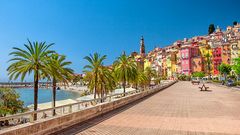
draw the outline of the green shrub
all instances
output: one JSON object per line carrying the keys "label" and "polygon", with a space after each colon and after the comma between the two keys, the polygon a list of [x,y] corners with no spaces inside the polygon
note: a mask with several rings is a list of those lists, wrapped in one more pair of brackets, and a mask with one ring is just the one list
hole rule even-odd
{"label": "green shrub", "polygon": [[222,83],[221,82],[220,80],[212,80],[212,82],[218,83]]}
{"label": "green shrub", "polygon": [[27,110],[28,109],[24,107],[24,102],[19,99],[20,97],[18,93],[13,89],[7,88],[0,88],[0,117],[3,117],[7,115],[12,115],[17,113],[21,113]]}
{"label": "green shrub", "polygon": [[190,76],[183,74],[181,74],[177,76],[178,80],[185,81],[189,81],[190,80]]}
{"label": "green shrub", "polygon": [[161,80],[167,80],[167,77],[165,76],[163,76],[162,75]]}
{"label": "green shrub", "polygon": [[235,75],[228,75],[227,78],[230,78],[234,80],[237,80],[237,76]]}
{"label": "green shrub", "polygon": [[219,77],[213,77],[212,80],[219,80]]}
{"label": "green shrub", "polygon": [[236,81],[236,83],[235,81],[236,85],[240,86],[240,81]]}
{"label": "green shrub", "polygon": [[193,74],[192,72],[192,77],[196,77],[203,78],[205,76],[204,72],[194,72]]}
{"label": "green shrub", "polygon": [[235,82],[234,81],[233,86],[237,86],[237,82]]}
{"label": "green shrub", "polygon": [[81,92],[81,96],[86,96],[90,94],[89,91],[85,90],[84,90],[82,94]]}

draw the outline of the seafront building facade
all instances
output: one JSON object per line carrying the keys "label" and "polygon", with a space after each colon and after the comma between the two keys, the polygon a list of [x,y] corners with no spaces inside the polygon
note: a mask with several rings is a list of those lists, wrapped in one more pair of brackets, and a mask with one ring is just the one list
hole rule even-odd
{"label": "seafront building facade", "polygon": [[233,59],[240,57],[240,23],[234,26],[228,26],[226,31],[222,31],[218,26],[215,32],[209,35],[200,36],[196,36],[189,39],[185,38],[177,41],[172,44],[162,48],[156,47],[151,51],[145,54],[145,48],[143,36],[141,39],[140,44],[140,54],[135,53],[135,57],[143,69],[147,67],[151,67],[154,71],[155,69],[159,75],[164,76],[170,79],[175,78],[180,74],[190,75],[195,72],[199,72],[210,73],[212,77],[220,75],[218,68],[221,63],[229,64],[233,64]]}

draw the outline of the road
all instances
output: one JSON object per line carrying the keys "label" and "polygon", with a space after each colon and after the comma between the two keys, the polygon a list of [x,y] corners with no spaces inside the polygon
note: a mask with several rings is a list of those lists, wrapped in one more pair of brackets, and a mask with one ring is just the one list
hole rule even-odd
{"label": "road", "polygon": [[193,85],[189,82],[178,82],[172,86],[156,94],[141,101],[139,101],[96,118],[83,123],[78,124],[56,133],[57,134],[68,135],[72,134],[83,135],[156,135],[227,135],[231,135],[240,134],[240,91],[221,87],[210,84],[206,84],[211,89],[208,91],[200,91],[197,85]]}

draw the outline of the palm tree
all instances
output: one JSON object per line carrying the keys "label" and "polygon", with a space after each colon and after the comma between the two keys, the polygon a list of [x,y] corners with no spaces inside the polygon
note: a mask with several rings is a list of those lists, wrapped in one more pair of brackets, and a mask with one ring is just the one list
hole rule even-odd
{"label": "palm tree", "polygon": [[[89,71],[85,71],[84,81],[88,82],[88,87],[92,92],[94,89],[96,83],[96,94],[97,96],[102,98],[106,95],[110,92],[116,87],[115,82],[116,82],[112,73],[113,73],[111,68],[104,66],[100,66],[97,74],[98,78],[96,82],[95,81],[95,76],[94,72]],[[101,101],[102,103],[103,99]]]}
{"label": "palm tree", "polygon": [[160,74],[156,71],[155,70],[154,81],[155,85],[159,85],[161,82],[161,78]]}
{"label": "palm tree", "polygon": [[[21,76],[21,81],[23,81],[27,73],[28,74],[32,74],[33,72],[34,78],[34,110],[37,110],[38,98],[38,84],[40,77],[41,74],[47,72],[46,65],[45,65],[47,58],[47,56],[55,52],[48,49],[53,45],[53,43],[49,44],[47,44],[44,42],[30,42],[28,39],[28,44],[24,44],[26,50],[15,47],[12,49],[15,50],[9,54],[15,57],[9,60],[10,62],[14,62],[9,66],[7,70],[8,70],[9,77],[12,81],[12,79],[16,80],[17,78]],[[37,119],[37,115],[35,113],[34,118],[35,121]]]}
{"label": "palm tree", "polygon": [[94,55],[92,55],[84,57],[84,59],[86,59],[89,63],[89,65],[84,66],[84,69],[88,69],[87,70],[83,72],[90,72],[94,73],[92,75],[92,80],[93,78],[94,82],[90,81],[92,82],[88,83],[94,85],[94,99],[96,98],[97,90],[97,86],[98,86],[97,82],[99,78],[98,77],[99,71],[101,67],[102,65],[103,67],[103,62],[106,58],[106,55],[101,56],[97,53],[94,53]]}
{"label": "palm tree", "polygon": [[125,95],[126,83],[130,81],[135,80],[137,75],[137,66],[135,62],[131,58],[127,57],[125,53],[123,54],[119,57],[118,58],[114,63],[114,67],[116,76],[118,80],[118,81],[122,83],[122,86],[124,91],[124,95]]}
{"label": "palm tree", "polygon": [[207,53],[203,56],[205,56],[205,62],[206,66],[205,64],[207,70],[208,78],[209,80],[211,77],[211,70],[212,70],[211,66],[212,62],[211,58],[210,49],[211,49],[210,45],[206,45]]}
{"label": "palm tree", "polygon": [[92,92],[94,92],[95,84],[94,85],[95,80],[94,82],[95,79],[93,79],[94,75],[94,73],[90,71],[83,71],[85,72],[85,76],[83,78],[84,83],[87,85],[90,90],[90,92],[94,93]]}
{"label": "palm tree", "polygon": [[144,71],[144,72],[146,76],[148,81],[148,85],[150,86],[152,78],[155,78],[156,76],[156,71],[154,70],[150,67],[146,67]]}
{"label": "palm tree", "polygon": [[101,66],[100,70],[99,71],[99,76],[98,74],[99,78],[98,83],[100,87],[99,90],[101,91],[97,92],[101,94],[101,98],[102,98],[114,89],[116,86],[115,80],[112,74],[112,69],[109,68],[104,66]]}
{"label": "palm tree", "polygon": [[[50,80],[52,80],[52,86],[53,84],[52,91],[52,107],[54,108],[56,105],[56,92],[57,82],[63,82],[63,83],[68,85],[68,82],[72,80],[73,72],[73,70],[67,66],[71,65],[72,63],[68,61],[66,61],[66,56],[63,55],[53,54],[48,58],[47,64],[46,62],[47,68],[47,74],[43,76],[45,76]],[[53,110],[53,117],[55,114],[55,110]]]}
{"label": "palm tree", "polygon": [[145,86],[146,83],[148,79],[147,78],[143,71],[139,69],[137,69],[137,71],[136,76],[134,80],[132,80],[133,86],[135,85],[136,90],[138,90],[138,86],[142,87]]}

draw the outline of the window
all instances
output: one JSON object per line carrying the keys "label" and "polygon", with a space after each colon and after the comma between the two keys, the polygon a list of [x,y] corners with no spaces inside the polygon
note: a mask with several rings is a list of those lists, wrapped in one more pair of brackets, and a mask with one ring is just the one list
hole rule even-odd
{"label": "window", "polygon": [[184,58],[184,53],[182,53],[182,58]]}

